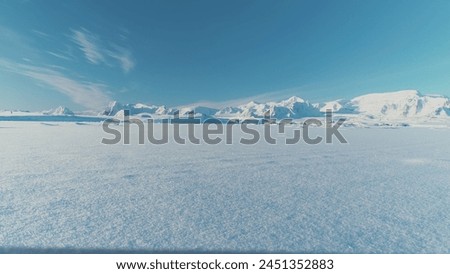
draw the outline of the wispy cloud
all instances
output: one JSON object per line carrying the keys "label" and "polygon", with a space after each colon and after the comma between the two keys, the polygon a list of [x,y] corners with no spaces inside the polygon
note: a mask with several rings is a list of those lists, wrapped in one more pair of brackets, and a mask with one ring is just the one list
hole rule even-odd
{"label": "wispy cloud", "polygon": [[108,88],[106,85],[102,84],[85,81],[76,80],[53,69],[46,68],[37,66],[14,63],[4,59],[0,59],[0,68],[17,74],[25,76],[48,86],[54,90],[67,96],[75,103],[88,108],[98,110],[102,108],[111,100],[108,95]]}
{"label": "wispy cloud", "polygon": [[45,33],[45,32],[34,29],[33,28],[32,33],[40,37],[48,38],[49,36],[49,34]]}
{"label": "wispy cloud", "polygon": [[86,59],[90,62],[94,64],[98,64],[105,61],[105,59],[101,51],[99,44],[98,38],[91,33],[85,29],[79,30],[72,30],[73,34],[72,38],[75,43],[80,47],[84,54]]}
{"label": "wispy cloud", "polygon": [[47,51],[47,53],[51,55],[60,59],[62,59],[68,61],[72,60],[71,58],[63,54],[58,53],[50,51]]}
{"label": "wispy cloud", "polygon": [[[90,63],[95,64],[104,64],[111,65],[111,63],[115,63],[119,65],[126,74],[135,67],[135,62],[132,55],[131,51],[121,46],[111,43],[106,43],[102,41],[98,36],[87,30],[82,28],[78,30],[72,30],[72,39],[78,46],[83,53],[85,57]],[[120,38],[124,41],[123,33]]]}
{"label": "wispy cloud", "polygon": [[112,58],[119,62],[120,65],[122,69],[125,73],[127,73],[132,69],[134,68],[135,64],[135,62],[130,51],[124,48],[117,46],[113,45],[114,50],[108,50],[108,55]]}

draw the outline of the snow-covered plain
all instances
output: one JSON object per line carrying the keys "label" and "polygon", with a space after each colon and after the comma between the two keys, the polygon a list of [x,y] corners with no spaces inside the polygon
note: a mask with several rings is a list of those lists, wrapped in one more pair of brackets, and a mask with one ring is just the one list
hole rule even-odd
{"label": "snow-covered plain", "polygon": [[[320,144],[270,145],[263,142],[253,145],[181,145],[177,144],[157,145],[101,145],[101,139],[108,136],[98,123],[48,122],[3,122],[0,127],[0,252],[36,252],[50,250],[57,252],[80,252],[92,250],[100,252],[134,251],[145,252],[243,252],[350,253],[450,253],[450,128],[346,128],[341,131],[349,143]],[[322,134],[322,129],[314,128],[311,134]]]}

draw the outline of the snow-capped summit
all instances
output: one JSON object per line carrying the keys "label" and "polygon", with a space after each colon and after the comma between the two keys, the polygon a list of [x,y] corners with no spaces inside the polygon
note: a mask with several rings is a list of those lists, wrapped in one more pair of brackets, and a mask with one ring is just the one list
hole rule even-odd
{"label": "snow-capped summit", "polygon": [[45,115],[66,116],[71,116],[75,115],[69,108],[61,106],[59,106],[59,107],[53,110],[47,111],[42,113]]}
{"label": "snow-capped summit", "polygon": [[450,108],[450,102],[447,97],[435,95],[423,95],[415,90],[404,90],[406,91],[401,91],[385,93],[376,93],[360,96],[353,99],[345,106],[348,109],[353,109],[358,113],[376,116],[381,116],[389,118],[416,117],[434,117],[442,115],[447,115]]}
{"label": "snow-capped summit", "polygon": [[280,104],[288,106],[293,104],[296,103],[304,103],[305,101],[305,100],[301,98],[296,96],[293,96],[289,98],[289,99],[281,101]]}
{"label": "snow-capped summit", "polygon": [[101,114],[101,115],[114,116],[118,112],[123,109],[123,105],[120,103],[116,101],[112,101],[114,102],[110,102],[108,106]]}
{"label": "snow-capped summit", "polygon": [[317,107],[314,106],[300,97],[294,96],[288,99],[278,102],[259,103],[254,101],[235,107],[226,107],[217,112],[216,116],[224,117],[247,118],[263,118],[267,112],[270,112],[271,117],[278,119],[292,118],[313,117],[321,115]]}
{"label": "snow-capped summit", "polygon": [[135,104],[122,104],[116,101],[110,103],[108,107],[101,113],[100,112],[101,115],[114,116],[119,112],[122,110],[128,110],[130,111],[130,115],[135,115],[144,113],[153,114],[158,111],[161,112],[161,107],[159,106],[153,106],[155,105],[150,106],[143,104],[139,103]]}

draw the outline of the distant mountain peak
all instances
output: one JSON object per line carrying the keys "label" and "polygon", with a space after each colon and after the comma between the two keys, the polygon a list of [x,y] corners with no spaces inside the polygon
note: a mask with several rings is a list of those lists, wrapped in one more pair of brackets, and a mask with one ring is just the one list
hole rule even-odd
{"label": "distant mountain peak", "polygon": [[134,104],[123,104],[117,101],[111,101],[108,106],[100,115],[113,116],[115,115],[122,110],[126,110],[125,109],[129,110],[131,115],[134,115],[143,113],[147,113],[152,114],[156,112],[157,112],[160,107],[161,106],[153,106],[155,105],[150,106],[145,104],[140,103]]}
{"label": "distant mountain peak", "polygon": [[63,106],[60,106],[55,109],[48,111],[42,113],[46,115],[52,115],[61,116],[65,115],[70,116],[76,115],[68,108]]}
{"label": "distant mountain peak", "polygon": [[286,100],[281,101],[281,103],[291,104],[296,103],[304,103],[305,101],[304,99],[297,96],[293,96],[291,97]]}
{"label": "distant mountain peak", "polygon": [[361,113],[384,117],[388,119],[397,119],[403,117],[414,117],[418,116],[423,117],[432,117],[448,113],[444,111],[450,107],[450,103],[449,99],[443,96],[435,96],[423,95],[416,90],[404,90],[400,91],[383,93],[376,93],[359,96],[353,99],[348,103],[346,105],[348,110],[350,108],[355,110],[356,112]]}

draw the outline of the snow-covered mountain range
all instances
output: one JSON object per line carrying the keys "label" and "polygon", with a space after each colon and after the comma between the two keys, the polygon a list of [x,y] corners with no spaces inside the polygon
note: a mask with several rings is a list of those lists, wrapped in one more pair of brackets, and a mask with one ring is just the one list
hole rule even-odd
{"label": "snow-covered mountain range", "polygon": [[246,104],[235,106],[231,106],[220,109],[202,106],[188,106],[176,108],[168,108],[164,106],[150,106],[142,104],[122,104],[118,102],[112,102],[100,115],[113,116],[122,116],[125,109],[130,111],[130,115],[137,115],[148,114],[152,116],[165,115],[172,115],[178,112],[181,117],[189,115],[191,112],[204,117],[231,118],[263,118],[266,112],[270,111],[271,116],[279,119],[290,118],[316,117],[321,116],[321,112],[317,107],[298,97],[292,97],[286,100],[278,102],[259,103],[252,101]]}
{"label": "snow-covered mountain range", "polygon": [[[350,124],[357,125],[373,125],[415,123],[424,123],[445,121],[446,124],[450,124],[450,98],[439,95],[423,95],[414,89],[394,92],[375,93],[359,96],[349,100],[343,99],[321,103],[313,104],[304,99],[295,96],[283,101],[261,103],[253,101],[245,104],[220,108],[214,108],[203,106],[189,106],[169,108],[165,106],[148,105],[140,103],[134,104],[124,104],[117,102],[111,102],[104,111],[98,114],[99,117],[112,117],[123,118],[125,110],[130,110],[130,115],[143,118],[163,118],[177,114],[181,117],[185,117],[194,112],[197,117],[211,117],[223,119],[234,119],[263,118],[269,111],[272,118],[279,119],[289,118],[294,119],[300,119],[308,117],[323,117],[326,110],[331,109],[336,116],[346,117]],[[56,109],[40,113],[0,111],[0,117],[13,115],[22,116],[42,115],[53,116],[72,116],[76,115],[93,116],[82,113],[76,114],[66,107],[60,107]]]}
{"label": "snow-covered mountain range", "polygon": [[246,104],[234,106],[230,106],[219,109],[201,106],[189,106],[177,108],[168,108],[164,106],[149,106],[142,104],[121,104],[117,102],[111,103],[108,107],[101,115],[114,116],[120,113],[121,110],[128,109],[131,115],[138,115],[147,114],[151,116],[166,115],[172,115],[178,111],[180,116],[187,116],[191,111],[206,117],[229,118],[262,118],[269,110],[272,117],[278,119],[290,118],[297,119],[308,117],[322,117],[324,112],[329,108],[336,114],[342,115],[359,116],[372,119],[391,120],[395,120],[421,118],[441,118],[450,117],[450,99],[444,96],[438,95],[423,95],[417,91],[413,90],[402,91],[383,93],[374,93],[356,97],[350,100],[346,100],[342,99],[323,103],[312,104],[305,100],[295,96],[283,101],[260,103],[252,101]]}
{"label": "snow-covered mountain range", "polygon": [[352,114],[361,114],[381,118],[394,119],[413,118],[415,117],[426,118],[450,116],[450,101],[447,97],[439,95],[423,95],[414,90],[407,90],[398,92],[382,93],[377,93],[369,94],[357,97],[350,100],[339,100],[330,102],[320,105],[321,112],[331,108],[334,112],[340,113]]}

